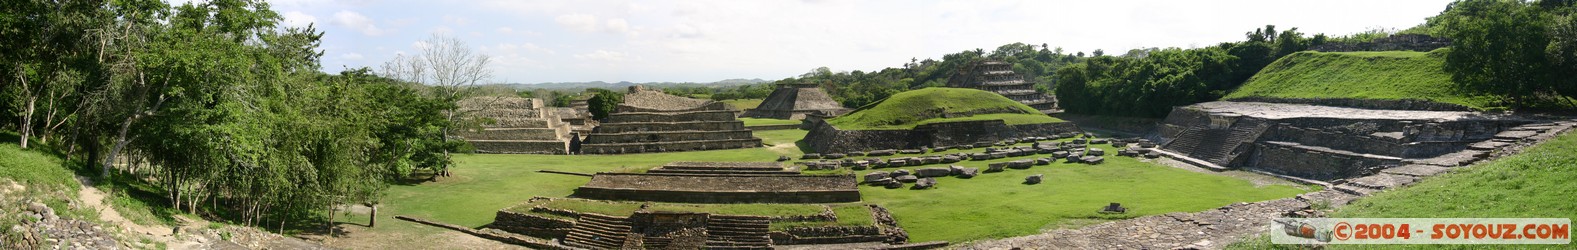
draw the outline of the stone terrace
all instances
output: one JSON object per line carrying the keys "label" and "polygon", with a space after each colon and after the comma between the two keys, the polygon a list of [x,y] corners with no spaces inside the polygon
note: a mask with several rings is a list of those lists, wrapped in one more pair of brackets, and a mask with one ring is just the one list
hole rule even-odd
{"label": "stone terrace", "polygon": [[724,175],[678,174],[598,173],[585,185],[577,189],[573,196],[592,199],[698,203],[819,203],[856,202],[860,200],[856,179],[853,175],[835,176],[780,175],[773,174],[761,175]]}
{"label": "stone terrace", "polygon": [[1474,149],[1474,145],[1490,148],[1508,131],[1530,130],[1518,126],[1542,121],[1537,118],[1508,115],[1453,111],[1383,110],[1292,104],[1246,102],[1208,102],[1175,109],[1157,128],[1156,139],[1162,143],[1162,148],[1179,156],[1208,163],[1210,168],[1247,168],[1324,182],[1367,175],[1416,162],[1447,161],[1458,158],[1469,159],[1483,158],[1486,149]]}
{"label": "stone terrace", "polygon": [[686,151],[761,147],[761,139],[753,137],[749,129],[744,128],[743,122],[735,119],[737,111],[720,102],[693,99],[669,95],[639,86],[633,86],[616,112],[611,114],[589,134],[581,146],[581,152],[591,154],[609,154]]}
{"label": "stone terrace", "polygon": [[480,117],[490,119],[493,123],[484,125],[481,131],[461,131],[456,135],[466,140],[482,153],[520,153],[543,154],[567,154],[569,146],[568,139],[570,126],[566,124],[539,99],[535,99],[504,96],[471,97],[458,103],[464,112],[468,112]]}

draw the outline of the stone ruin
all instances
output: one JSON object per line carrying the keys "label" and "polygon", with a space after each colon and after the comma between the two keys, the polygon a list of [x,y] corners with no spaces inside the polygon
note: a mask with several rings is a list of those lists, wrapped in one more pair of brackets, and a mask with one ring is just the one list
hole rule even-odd
{"label": "stone ruin", "polygon": [[944,122],[919,125],[910,130],[841,130],[823,120],[814,120],[809,132],[803,140],[806,152],[835,153],[862,151],[897,149],[912,149],[950,147],[973,145],[983,142],[995,142],[1012,139],[1053,136],[1074,132],[1082,132],[1075,124],[1067,122],[1008,125],[1002,120],[989,120]]}
{"label": "stone ruin", "polygon": [[592,199],[692,203],[832,203],[861,201],[854,176],[800,175],[798,171],[786,170],[775,162],[747,163],[714,163],[676,162],[641,173],[599,173],[593,176],[591,181],[577,189],[572,197]]}
{"label": "stone ruin", "polygon": [[830,244],[873,242],[905,244],[908,236],[886,209],[875,205],[866,205],[875,219],[871,226],[821,226],[772,229],[770,225],[775,222],[837,221],[837,216],[829,207],[820,214],[777,216],[734,215],[686,211],[661,211],[650,209],[651,203],[644,203],[632,214],[601,214],[583,211],[573,211],[534,205],[555,199],[578,199],[615,206],[654,201],[688,203],[828,203],[859,202],[859,196],[854,175],[806,176],[791,168],[785,168],[773,162],[674,162],[639,174],[619,173],[597,173],[590,182],[576,190],[572,198],[554,198],[536,197],[523,204],[498,211],[494,222],[486,227],[537,237],[555,239],[564,246],[575,248],[610,249],[770,249],[775,245]]}
{"label": "stone ruin", "polygon": [[1457,111],[1383,110],[1273,103],[1223,102],[1204,103],[1175,108],[1153,135],[1167,155],[1192,164],[1215,169],[1243,168],[1318,184],[1356,193],[1368,193],[1394,185],[1364,185],[1365,180],[1391,183],[1394,179],[1409,182],[1418,178],[1406,172],[1441,172],[1452,167],[1464,166],[1486,158],[1494,151],[1515,143],[1546,138],[1577,125],[1567,122],[1552,122],[1534,117]]}
{"label": "stone ruin", "polygon": [[569,147],[570,126],[561,120],[558,113],[554,112],[539,99],[508,96],[487,96],[464,99],[458,103],[462,111],[487,120],[478,131],[459,131],[454,135],[467,141],[480,153],[568,154]]}
{"label": "stone ruin", "polygon": [[949,78],[947,86],[961,88],[972,88],[995,93],[1027,105],[1045,114],[1054,114],[1063,112],[1060,108],[1056,97],[1048,94],[1037,92],[1034,87],[1034,83],[1025,79],[1023,75],[1013,71],[1012,64],[1000,60],[988,59],[973,63],[964,67]]}
{"label": "stone ruin", "polygon": [[745,110],[743,117],[800,120],[811,114],[818,114],[824,117],[829,117],[841,115],[851,110],[843,107],[815,84],[780,84],[757,108]]}
{"label": "stone ruin", "polygon": [[552,108],[554,113],[558,114],[562,121],[570,126],[571,131],[581,135],[587,135],[599,124],[597,120],[593,119],[593,115],[589,111],[589,106],[588,99],[595,95],[588,94],[582,95],[571,100],[570,107],[556,107]]}
{"label": "stone ruin", "polygon": [[1364,51],[1415,51],[1426,52],[1452,45],[1450,39],[1419,34],[1396,34],[1387,37],[1381,38],[1366,42],[1350,43],[1328,43],[1314,46],[1309,49],[1322,52],[1341,52]]}
{"label": "stone ruin", "polygon": [[752,131],[744,127],[743,122],[736,119],[736,110],[721,102],[693,99],[670,95],[640,86],[632,86],[617,110],[589,133],[581,145],[581,153],[592,154],[608,154],[665,152],[761,147],[761,139],[753,137]]}

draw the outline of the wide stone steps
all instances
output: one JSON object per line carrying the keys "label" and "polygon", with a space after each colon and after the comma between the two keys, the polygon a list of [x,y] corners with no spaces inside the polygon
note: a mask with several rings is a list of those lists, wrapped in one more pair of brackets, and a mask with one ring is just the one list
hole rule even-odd
{"label": "wide stone steps", "polygon": [[771,249],[771,241],[768,236],[770,220],[765,217],[713,215],[708,220],[706,249]]}
{"label": "wide stone steps", "polygon": [[575,225],[563,240],[567,245],[599,249],[609,249],[620,248],[624,245],[625,239],[631,228],[630,224],[626,219],[586,214],[580,216]]}

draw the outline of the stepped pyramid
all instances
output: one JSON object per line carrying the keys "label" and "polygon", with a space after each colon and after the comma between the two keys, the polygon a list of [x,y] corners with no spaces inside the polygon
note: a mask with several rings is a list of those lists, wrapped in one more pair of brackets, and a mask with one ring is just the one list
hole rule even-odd
{"label": "stepped pyramid", "polygon": [[753,137],[751,130],[744,128],[743,122],[736,119],[735,114],[736,110],[721,102],[687,98],[665,94],[658,90],[650,90],[640,86],[632,86],[615,112],[611,114],[588,135],[581,145],[581,152],[589,154],[608,154],[704,150],[761,147],[761,139]]}
{"label": "stepped pyramid", "polygon": [[807,114],[821,113],[825,116],[837,116],[848,112],[851,110],[843,107],[815,84],[780,84],[757,108],[748,110],[744,113],[744,117],[800,120],[804,119]]}
{"label": "stepped pyramid", "polygon": [[1044,114],[1053,114],[1063,112],[1058,106],[1056,97],[1047,94],[1036,92],[1033,86],[1033,82],[1026,81],[1022,75],[1013,71],[1012,64],[997,60],[987,59],[967,65],[958,71],[948,81],[948,87],[971,88],[992,92],[1027,105],[1038,110]]}
{"label": "stepped pyramid", "polygon": [[481,153],[567,154],[569,146],[568,140],[570,126],[564,122],[539,99],[508,96],[471,97],[458,103],[462,111],[491,121],[478,131],[457,131],[456,136],[465,139]]}

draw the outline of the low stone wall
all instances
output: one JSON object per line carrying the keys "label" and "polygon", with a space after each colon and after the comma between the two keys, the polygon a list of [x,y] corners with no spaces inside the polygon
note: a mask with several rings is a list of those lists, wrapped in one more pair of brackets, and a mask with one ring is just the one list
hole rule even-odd
{"label": "low stone wall", "polygon": [[486,227],[494,228],[514,233],[543,238],[560,238],[565,236],[571,228],[575,225],[574,221],[563,220],[528,214],[510,211],[506,210],[497,211],[494,221]]}
{"label": "low stone wall", "polygon": [[567,154],[568,150],[568,142],[564,141],[524,141],[502,140],[495,141],[489,140],[469,140],[468,143],[472,145],[480,153],[503,153],[516,154],[520,153],[529,154]]}
{"label": "low stone wall", "polygon": [[798,129],[802,126],[798,124],[790,124],[788,125],[767,125],[749,126],[745,128],[749,129],[753,131],[776,130],[793,130]]}
{"label": "low stone wall", "polygon": [[581,187],[576,190],[572,197],[592,199],[663,202],[694,203],[826,203],[859,202],[860,198],[858,191],[751,191],[747,192],[733,191],[686,191],[627,189],[588,187]]}
{"label": "low stone wall", "polygon": [[569,130],[562,127],[558,129],[548,128],[489,128],[478,131],[467,131],[456,133],[459,136],[471,140],[559,140],[562,135],[567,135]]}
{"label": "low stone wall", "polygon": [[725,110],[709,111],[665,112],[634,112],[616,113],[610,114],[608,118],[602,123],[605,125],[611,123],[639,123],[658,122],[663,123],[684,122],[707,121],[734,121],[736,117],[734,111]]}
{"label": "low stone wall", "polygon": [[632,143],[586,144],[581,144],[581,152],[585,154],[615,154],[638,153],[673,152],[724,149],[750,148],[762,146],[761,139],[757,138],[751,138],[747,139],[720,140],[708,141],[689,141],[667,142]]}
{"label": "low stone wall", "polygon": [[1001,120],[967,121],[927,124],[918,126],[912,130],[841,130],[821,120],[817,120],[804,140],[807,144],[807,150],[824,153],[841,152],[853,152],[888,149],[916,149],[924,147],[948,147],[974,144],[980,142],[996,142],[1004,139],[1055,135],[1063,133],[1081,131],[1074,123],[1058,123],[1007,125]]}
{"label": "low stone wall", "polygon": [[616,173],[599,173],[589,182],[576,190],[573,196],[581,198],[613,200],[707,203],[822,203],[855,202],[860,200],[856,179],[853,175],[837,176],[802,176],[780,175],[740,176],[712,176]]}
{"label": "low stone wall", "polygon": [[1436,102],[1425,100],[1410,99],[1396,100],[1358,99],[1342,98],[1283,98],[1261,97],[1242,97],[1231,99],[1228,101],[1251,102],[1287,103],[1348,107],[1370,109],[1413,110],[1444,111],[1472,111],[1472,108],[1456,104]]}
{"label": "low stone wall", "polygon": [[742,130],[746,128],[742,121],[697,121],[693,122],[654,122],[632,123],[616,123],[602,124],[596,127],[594,131],[600,133],[620,133],[650,131],[684,131],[691,130],[714,131]]}
{"label": "low stone wall", "polygon": [[867,242],[883,242],[888,240],[888,236],[884,235],[879,227],[871,226],[859,227],[837,226],[828,227],[809,227],[791,228],[780,231],[775,231],[769,234],[774,245],[815,244],[833,244]]}
{"label": "low stone wall", "polygon": [[598,133],[588,137],[583,143],[588,144],[636,143],[668,142],[689,141],[708,141],[723,140],[746,139],[752,138],[753,135],[751,130],[735,130],[731,131],[658,131],[615,133]]}
{"label": "low stone wall", "polygon": [[1327,181],[1372,174],[1382,169],[1402,165],[1400,158],[1358,154],[1343,151],[1314,147],[1301,147],[1293,146],[1288,143],[1267,142],[1254,144],[1256,148],[1248,163],[1255,168],[1286,175],[1316,180]]}

